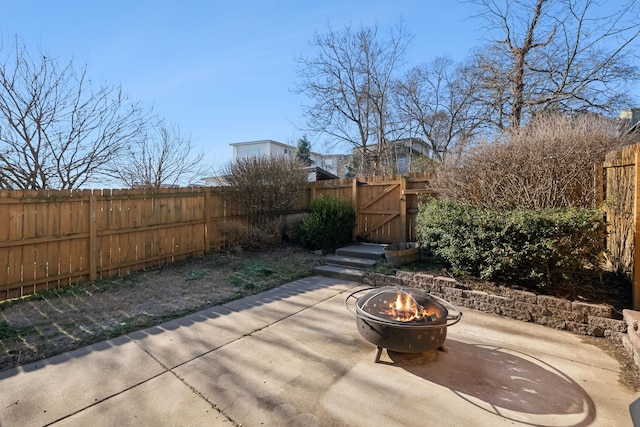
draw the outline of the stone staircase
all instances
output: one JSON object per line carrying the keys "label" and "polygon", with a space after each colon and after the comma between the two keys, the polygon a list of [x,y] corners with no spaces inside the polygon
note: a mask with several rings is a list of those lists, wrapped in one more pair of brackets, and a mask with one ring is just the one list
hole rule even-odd
{"label": "stone staircase", "polygon": [[357,282],[361,283],[363,279],[366,269],[374,265],[384,257],[384,245],[372,244],[356,244],[341,248],[335,250],[335,255],[329,255],[325,258],[326,264],[314,268],[314,274],[324,276]]}

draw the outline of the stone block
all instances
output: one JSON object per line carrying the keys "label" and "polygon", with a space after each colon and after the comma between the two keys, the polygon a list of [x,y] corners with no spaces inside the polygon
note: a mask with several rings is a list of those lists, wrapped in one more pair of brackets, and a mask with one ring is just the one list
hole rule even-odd
{"label": "stone block", "polygon": [[421,273],[415,273],[413,277],[415,278],[413,279],[419,283],[427,283],[432,284],[435,276],[427,274]]}
{"label": "stone block", "polygon": [[476,309],[477,307],[477,302],[473,300],[465,298],[461,298],[460,300],[461,302],[459,305],[464,307]]}
{"label": "stone block", "polygon": [[636,348],[640,350],[640,336],[637,334],[633,333],[629,334],[629,332],[627,335],[630,343]]}
{"label": "stone block", "polygon": [[622,343],[623,338],[627,336],[625,333],[612,331],[610,330],[605,330],[604,333],[605,338],[617,343]]}
{"label": "stone block", "polygon": [[399,278],[394,276],[385,276],[385,284],[393,286],[400,286],[403,284],[402,279]]}
{"label": "stone block", "polygon": [[441,290],[443,294],[447,296],[445,299],[453,297],[462,298],[464,290],[451,287],[447,287],[443,286]]}
{"label": "stone block", "polygon": [[549,315],[557,318],[561,318],[565,320],[574,322],[588,324],[588,315],[580,312],[574,311],[569,311],[558,308],[546,307],[545,309]]}
{"label": "stone block", "polygon": [[538,315],[534,315],[533,318],[535,323],[546,326],[551,327],[555,329],[564,330],[566,327],[566,321],[563,319],[551,316]]}
{"label": "stone block", "polygon": [[602,327],[596,326],[575,322],[566,321],[566,330],[577,334],[593,336],[598,337],[604,337],[604,330]]}
{"label": "stone block", "polygon": [[410,272],[399,270],[401,271],[396,271],[396,277],[406,281],[409,280],[413,280],[413,278],[414,274]]}
{"label": "stone block", "polygon": [[505,307],[501,307],[500,311],[502,315],[518,320],[529,322],[532,320],[531,312],[526,311],[522,311],[510,308]]}
{"label": "stone block", "polygon": [[563,310],[571,310],[572,306],[571,301],[549,296],[541,295],[537,297],[537,303],[545,307],[555,308]]}
{"label": "stone block", "polygon": [[463,290],[462,295],[464,296],[463,297],[477,301],[487,301],[488,295],[488,293],[483,291],[471,290]]}
{"label": "stone block", "polygon": [[607,318],[603,318],[595,316],[588,316],[588,324],[593,326],[597,326],[601,327],[606,330],[610,330],[616,332],[627,332],[627,325],[626,321]]}
{"label": "stone block", "polygon": [[460,288],[464,287],[456,280],[456,279],[448,277],[440,276],[435,276],[433,280],[437,284],[443,287]]}
{"label": "stone block", "polygon": [[581,302],[573,301],[571,310],[586,314],[600,317],[611,318],[613,315],[613,311],[611,307],[599,304],[593,304]]}
{"label": "stone block", "polygon": [[444,298],[442,299],[444,299],[455,306],[465,306],[465,302],[469,300],[467,300],[463,298],[455,296],[448,296]]}
{"label": "stone block", "polygon": [[475,302],[472,308],[485,312],[499,315],[503,312],[501,312],[501,307],[497,305],[486,302],[479,301],[475,301]]}
{"label": "stone block", "polygon": [[640,320],[640,312],[632,310],[626,309],[623,312],[623,320],[627,323],[628,327],[628,333],[640,334],[639,328]]}
{"label": "stone block", "polygon": [[508,308],[514,308],[515,306],[515,300],[512,299],[504,296],[494,295],[489,294],[487,297],[487,302],[496,305]]}
{"label": "stone block", "polygon": [[431,293],[435,292],[440,293],[442,292],[440,287],[432,283],[425,283],[417,282],[417,287],[426,290]]}
{"label": "stone block", "polygon": [[531,292],[517,290],[511,289],[504,289],[504,296],[508,298],[512,299],[516,301],[521,301],[530,303],[535,304],[537,303],[537,295]]}
{"label": "stone block", "polygon": [[374,279],[370,277],[363,277],[362,282],[364,285],[369,286],[376,286],[376,283]]}
{"label": "stone block", "polygon": [[519,301],[515,301],[514,306],[515,310],[530,312],[528,313],[539,315],[548,315],[548,310],[544,307],[539,305],[526,302]]}

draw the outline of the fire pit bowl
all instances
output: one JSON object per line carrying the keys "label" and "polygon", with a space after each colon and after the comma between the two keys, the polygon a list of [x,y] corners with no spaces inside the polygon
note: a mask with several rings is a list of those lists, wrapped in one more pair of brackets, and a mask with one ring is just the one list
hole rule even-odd
{"label": "fire pit bowl", "polygon": [[[383,348],[393,351],[408,353],[418,353],[441,348],[446,338],[447,327],[451,326],[460,321],[462,314],[455,306],[440,298],[436,297],[421,289],[388,286],[376,288],[367,288],[354,292],[347,297],[345,303],[347,307],[356,317],[357,328],[362,337],[378,347],[375,361],[378,362]],[[352,298],[354,303],[350,305]]]}

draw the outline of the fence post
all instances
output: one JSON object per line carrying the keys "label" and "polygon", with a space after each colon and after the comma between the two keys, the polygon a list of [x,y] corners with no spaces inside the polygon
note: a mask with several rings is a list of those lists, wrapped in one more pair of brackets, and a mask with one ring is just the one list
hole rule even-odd
{"label": "fence post", "polygon": [[401,177],[400,200],[399,199],[400,208],[400,220],[402,231],[402,235],[403,241],[408,241],[407,216],[407,209],[406,196],[405,192],[407,188],[407,178],[406,174]]}
{"label": "fence post", "polygon": [[315,200],[316,196],[316,186],[317,186],[316,182],[312,182],[308,185],[310,186],[310,193],[309,202],[309,206],[311,206],[311,203]]}
{"label": "fence post", "polygon": [[204,249],[205,253],[209,253],[211,251],[211,247],[209,235],[209,228],[210,224],[209,222],[210,218],[211,204],[211,194],[212,188],[204,186],[204,202],[203,211],[204,228],[203,232],[204,236]]}
{"label": "fence post", "polygon": [[632,296],[634,310],[640,310],[640,258],[638,253],[640,248],[640,216],[639,212],[640,206],[640,169],[639,171],[640,153],[636,148],[635,153],[635,160],[634,171],[635,175],[634,186],[634,199],[633,222],[634,230],[633,273]]}
{"label": "fence post", "polygon": [[352,182],[351,195],[352,204],[355,214],[356,220],[355,225],[352,231],[352,241],[355,241],[356,239],[359,225],[358,224],[359,217],[358,206],[358,185],[357,187],[358,182],[357,178],[351,178]]}
{"label": "fence post", "polygon": [[94,189],[89,197],[89,216],[90,214],[89,223],[89,280],[93,281],[97,280],[97,198],[94,191],[99,191]]}
{"label": "fence post", "polygon": [[594,191],[594,203],[593,207],[596,208],[601,207],[604,201],[604,163],[594,165],[593,179]]}

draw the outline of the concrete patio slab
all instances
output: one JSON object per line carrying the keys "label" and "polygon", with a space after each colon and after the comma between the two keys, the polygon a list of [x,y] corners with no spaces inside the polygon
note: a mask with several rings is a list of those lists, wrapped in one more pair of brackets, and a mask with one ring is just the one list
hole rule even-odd
{"label": "concrete patio slab", "polygon": [[269,323],[273,323],[290,316],[333,296],[337,293],[352,288],[356,284],[339,279],[317,276],[311,276],[261,293],[224,304],[223,307],[240,312],[255,319]]}
{"label": "concrete patio slab", "polygon": [[[134,388],[125,391],[109,399],[92,406],[63,420],[55,425],[60,426],[122,427],[129,426],[161,426],[170,425],[169,421],[179,420],[179,424],[173,424],[183,427],[200,427],[204,425],[202,420],[206,420],[206,426],[219,427],[234,427],[233,423],[204,400],[172,374],[168,372],[152,379]],[[167,420],[166,413],[171,413],[171,418]]]}
{"label": "concrete patio slab", "polygon": [[218,306],[158,325],[154,327],[132,333],[128,335],[137,342],[140,347],[150,354],[167,369],[175,367],[225,345],[255,330],[265,327],[268,323],[222,306]]}
{"label": "concrete patio slab", "polygon": [[430,424],[488,426],[632,426],[629,407],[640,395],[627,389],[618,381],[621,365],[603,351],[566,332],[465,309],[461,322],[449,328],[444,350],[413,354],[383,352],[380,363],[374,363],[376,348],[358,334],[354,315],[345,308],[345,297],[361,287],[356,283],[316,277],[291,283],[263,294],[234,302],[98,345],[101,350],[88,348],[13,370],[0,373],[0,426],[61,425],[213,425],[274,426],[398,426]]}
{"label": "concrete patio slab", "polygon": [[0,372],[0,426],[42,426],[66,417],[123,391],[134,387],[164,372],[164,368],[127,336],[100,343],[14,369]]}

